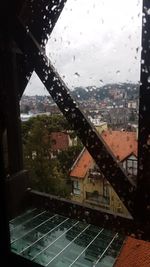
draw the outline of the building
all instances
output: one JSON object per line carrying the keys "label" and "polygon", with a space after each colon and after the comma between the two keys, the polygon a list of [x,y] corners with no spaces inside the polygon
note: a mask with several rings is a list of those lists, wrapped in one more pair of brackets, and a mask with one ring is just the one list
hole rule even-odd
{"label": "building", "polygon": [[98,123],[95,123],[95,127],[100,135],[102,132],[107,130],[108,128],[107,122],[102,122]]}
{"label": "building", "polygon": [[128,102],[128,108],[131,109],[137,109],[137,101],[133,101],[131,100],[129,101]]}
{"label": "building", "polygon": [[[78,202],[83,203],[113,211],[113,212],[118,213],[128,214],[128,211],[122,203],[113,189],[107,181],[97,166],[87,150],[84,148],[74,164],[70,173],[71,178],[73,183],[72,195],[72,199]],[[102,133],[102,136],[109,147],[129,176],[130,177],[136,177],[137,173],[137,147],[136,132],[114,131],[107,130]],[[135,181],[135,178],[132,180]]]}
{"label": "building", "polygon": [[77,138],[76,136],[71,138],[71,132],[70,134],[67,132],[52,132],[50,136],[51,144],[51,151],[52,157],[56,156],[59,152],[66,150],[70,147],[73,146],[77,145]]}

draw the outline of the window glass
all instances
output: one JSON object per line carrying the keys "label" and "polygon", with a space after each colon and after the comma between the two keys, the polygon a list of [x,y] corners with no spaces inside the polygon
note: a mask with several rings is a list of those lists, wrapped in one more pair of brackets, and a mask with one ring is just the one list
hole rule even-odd
{"label": "window glass", "polygon": [[[102,1],[68,0],[61,14],[49,39],[46,48],[46,52],[52,63],[70,90],[71,95],[78,101],[79,106],[96,127],[98,134],[100,134],[108,145],[116,158],[122,165],[127,174],[136,176],[136,163],[124,160],[136,151],[135,155],[137,158],[137,144],[138,96],[138,86],[140,69],[141,17],[141,9],[142,1],[133,0],[132,3],[115,0],[113,2],[107,1]],[[32,183],[32,187],[38,190],[61,196],[84,203],[87,198],[96,198],[100,201],[106,202],[115,210],[116,202],[112,200],[117,198],[112,188],[93,161],[85,151],[80,141],[67,123],[65,119],[45,88],[38,78],[35,73],[33,73],[21,102],[21,113],[22,121],[27,120],[31,117],[31,122],[24,122],[23,129],[24,153],[26,166],[31,171]],[[81,180],[81,186],[78,188],[78,180]],[[75,195],[80,195],[80,198],[76,199]],[[66,142],[68,147],[64,147]],[[80,173],[84,170],[84,174]]]}
{"label": "window glass", "polygon": [[61,77],[69,88],[72,95],[77,100],[81,107],[93,124],[97,127],[105,122],[110,127],[114,129],[136,130],[138,121],[138,107],[139,103],[138,99],[139,91],[140,69],[141,41],[142,0],[124,1],[116,0],[112,1],[94,0],[90,1],[82,0],[68,0],[64,9],[47,43],[46,50],[48,56]]}
{"label": "window glass", "polygon": [[80,195],[80,182],[78,181],[73,181],[73,194],[78,195]]}
{"label": "window glass", "polygon": [[[50,37],[46,46],[46,52],[52,63],[61,77],[69,88],[72,95],[78,102],[79,106],[96,127],[98,134],[102,137],[109,147],[116,158],[117,161],[121,163],[127,175],[136,176],[137,172],[137,153],[138,131],[137,127],[138,113],[138,86],[140,69],[141,19],[142,14],[141,9],[142,1],[135,0],[130,3],[117,0],[111,1],[102,1],[94,0],[90,1],[80,0],[68,0],[61,14]],[[68,124],[57,106],[35,73],[33,73],[20,103],[21,112],[25,167],[30,170],[31,183],[31,187],[40,191],[68,198],[75,201],[79,201],[84,204],[90,198],[109,203],[109,208],[115,211],[117,206],[118,198],[110,185],[106,180],[102,173],[81,143],[76,134]],[[130,155],[134,154],[135,158],[131,162]],[[76,199],[75,195],[81,196]]]}
{"label": "window glass", "polygon": [[112,1],[94,0],[89,1],[83,0],[68,0],[49,39],[47,46],[47,54],[63,79],[67,84],[70,89],[75,89],[76,87],[80,87],[84,89],[91,86],[91,91],[96,87],[100,87],[108,83],[122,83],[131,81],[137,83],[139,80],[140,54],[141,8],[142,1],[137,0],[129,1],[122,1],[116,0]]}
{"label": "window glass", "polygon": [[[103,138],[117,160],[123,167],[128,176],[137,176],[137,142],[138,101],[141,42],[141,1],[137,0],[129,1],[102,1],[68,0],[65,8],[48,42],[46,52],[58,72],[68,87],[72,95],[78,102],[83,111],[95,126],[99,135]],[[44,86],[39,80],[34,72],[20,101],[22,128],[22,136],[24,152],[24,165],[29,171],[30,184],[31,188],[46,193],[70,199],[88,207],[108,210],[114,214],[130,215],[123,203],[102,173],[101,168],[97,166],[92,158],[47,92]],[[29,210],[22,215],[10,221],[11,243],[12,251],[45,266],[62,265],[69,266],[81,264],[99,266],[104,263],[112,266],[122,244],[123,238],[113,231],[108,231],[99,227],[89,224],[83,220],[82,222],[48,211],[34,208]]]}

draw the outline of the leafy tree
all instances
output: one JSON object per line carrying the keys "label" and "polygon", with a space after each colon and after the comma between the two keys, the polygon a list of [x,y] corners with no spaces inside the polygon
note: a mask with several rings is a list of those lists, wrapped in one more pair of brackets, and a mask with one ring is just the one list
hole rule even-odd
{"label": "leafy tree", "polygon": [[131,122],[135,122],[136,120],[136,118],[135,114],[133,110],[131,110],[131,112],[129,116],[129,121]]}
{"label": "leafy tree", "polygon": [[50,116],[42,115],[30,119],[22,124],[22,132],[24,148],[24,157],[25,167],[30,171],[31,183],[31,187],[37,190],[58,195],[64,197],[69,196],[70,192],[70,187],[68,183],[68,172],[81,149],[81,145],[78,140],[78,146],[68,148],[68,150],[60,152],[57,158],[52,158],[51,142],[50,137],[50,133],[54,131],[63,131],[69,129],[69,125],[63,116],[57,115]]}
{"label": "leafy tree", "polygon": [[77,146],[73,146],[68,148],[67,150],[61,151],[58,155],[58,159],[60,163],[60,165],[62,169],[65,173],[67,175],[70,169],[75,161],[77,157],[81,151],[83,147],[83,145],[79,144]]}
{"label": "leafy tree", "polygon": [[47,188],[48,184],[50,169],[50,140],[46,137],[48,136],[48,132],[47,130],[39,120],[35,121],[34,122],[33,127],[29,129],[28,136],[26,132],[26,139],[24,147],[24,158],[26,167],[30,170],[31,175],[32,179],[32,185],[34,185],[43,191]]}

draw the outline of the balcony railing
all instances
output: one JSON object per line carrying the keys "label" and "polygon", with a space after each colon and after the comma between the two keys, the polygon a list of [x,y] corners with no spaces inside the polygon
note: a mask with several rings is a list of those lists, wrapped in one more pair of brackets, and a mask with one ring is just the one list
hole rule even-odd
{"label": "balcony railing", "polygon": [[94,179],[98,179],[103,178],[103,177],[99,170],[97,169],[90,169],[89,172],[89,178]]}
{"label": "balcony railing", "polygon": [[97,205],[101,206],[110,205],[110,197],[108,196],[104,196],[102,195],[89,192],[86,192],[86,202]]}

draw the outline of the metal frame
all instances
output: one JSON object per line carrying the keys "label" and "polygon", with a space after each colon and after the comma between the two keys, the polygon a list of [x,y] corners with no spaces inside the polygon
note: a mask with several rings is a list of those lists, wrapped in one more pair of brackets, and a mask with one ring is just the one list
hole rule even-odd
{"label": "metal frame", "polygon": [[[51,33],[58,19],[67,0],[55,0],[51,1],[47,0],[41,1],[43,0],[38,0],[34,1],[26,0],[23,6],[19,15],[21,17],[25,24],[27,29],[32,32],[34,30],[35,37],[38,43],[42,46],[44,52],[44,49],[45,43],[48,39],[48,37]],[[19,85],[19,96],[21,97],[25,89],[29,79],[34,69],[34,64],[28,62],[27,57],[27,55],[21,53],[17,56],[18,62],[18,75],[20,84]],[[57,6],[57,8],[53,10],[52,7],[55,7],[53,6]]]}
{"label": "metal frame", "polygon": [[73,241],[71,241],[57,254],[44,266],[47,266],[54,260],[64,251],[67,249],[65,248],[68,248],[78,237],[82,235],[82,233],[84,233],[90,226],[90,224],[88,224],[76,237],[71,240]]}
{"label": "metal frame", "polygon": [[22,250],[21,249],[20,254],[24,253],[24,252],[30,248],[32,246],[38,242],[45,237],[50,233],[60,226],[64,224],[65,222],[69,220],[69,218],[65,218],[67,219],[63,219],[65,220],[63,221],[50,230],[45,234],[43,235],[35,241],[26,247]]}
{"label": "metal frame", "polygon": [[123,234],[126,235],[134,234],[137,238],[141,238],[145,240],[150,239],[149,232],[149,228],[146,224],[132,219],[132,217],[118,214],[101,208],[91,207],[91,205],[78,203],[74,201],[69,200],[48,194],[40,192],[33,190],[27,193],[29,194],[29,203],[38,208],[42,208],[44,207],[49,210],[49,208],[52,212],[56,212],[59,214],[67,217],[69,215],[70,218],[77,218],[82,221],[83,220],[88,223],[103,227],[103,228],[112,229],[118,231]]}
{"label": "metal frame", "polygon": [[92,240],[82,251],[75,259],[69,266],[69,267],[73,266],[73,265],[80,257],[90,246],[96,239],[103,231],[105,229],[101,229],[98,233]]}
{"label": "metal frame", "polygon": [[150,0],[143,0],[143,9],[142,32],[142,43],[141,62],[141,66],[140,89],[140,93],[139,97],[140,101],[139,110],[139,131],[138,154],[138,166],[137,187],[135,203],[135,213],[137,218],[141,220],[145,220],[148,224],[150,221],[150,18],[149,14],[150,6]]}
{"label": "metal frame", "polygon": [[39,229],[37,228],[45,224],[46,222],[51,221],[51,219],[55,217],[57,215],[53,215],[55,216],[49,217],[49,218],[45,220],[41,223],[34,227],[33,229],[26,232],[24,234],[17,238],[11,241],[11,244],[15,243],[17,241],[21,238],[25,237],[27,235],[31,233],[29,232],[32,232],[34,230]]}
{"label": "metal frame", "polygon": [[[76,223],[75,223],[70,227],[66,230],[58,237],[48,245],[45,247],[44,248],[44,249],[37,253],[31,260],[33,260],[45,251],[58,240],[68,232],[75,226],[80,223],[79,222],[78,220]],[[64,220],[66,221],[69,219]]]}
{"label": "metal frame", "polygon": [[[0,125],[3,132],[6,127],[8,131],[9,154],[12,161],[12,173],[19,171],[23,168],[21,143],[20,139],[21,135],[18,117],[19,115],[19,100],[25,88],[29,77],[34,69],[62,112],[71,124],[105,176],[125,205],[134,217],[134,221],[123,218],[124,223],[128,221],[127,225],[134,225],[138,230],[144,234],[148,233],[150,218],[150,142],[150,84],[149,80],[150,68],[150,49],[149,45],[150,35],[150,15],[149,17],[150,4],[149,0],[143,0],[143,12],[142,45],[141,79],[140,92],[139,125],[139,136],[138,173],[137,188],[132,183],[125,174],[122,168],[115,159],[104,140],[100,137],[74,101],[71,97],[66,86],[45,55],[44,47],[42,41],[48,38],[46,34],[50,34],[64,6],[65,0],[44,1],[40,0],[33,1],[25,0],[22,11],[18,12],[19,8],[21,4],[17,0],[12,4],[6,2],[5,8],[0,11],[2,15],[0,21],[2,25],[1,59],[1,66],[0,70],[3,77],[2,81],[0,85],[2,90],[0,97],[1,104]],[[0,244],[2,255],[6,255],[10,250],[8,224],[5,194],[5,177],[2,153],[1,154],[1,191],[0,198],[2,219],[1,222],[1,240]],[[113,215],[107,217],[105,212],[98,213],[100,217],[107,226],[107,219],[110,224],[114,225],[116,221]],[[12,50],[14,38],[20,49],[15,58],[16,51]],[[12,12],[10,18],[8,12],[8,6]],[[22,266],[28,262],[18,258],[16,259],[23,261]],[[54,5],[56,6],[55,11],[51,11]],[[48,25],[51,18],[51,29]],[[57,204],[60,205],[60,200],[56,200]],[[17,258],[13,254],[12,259]],[[82,207],[78,205],[78,210]],[[13,134],[10,134],[13,128]],[[12,156],[15,151],[15,157]],[[132,226],[129,232],[133,230]]]}

